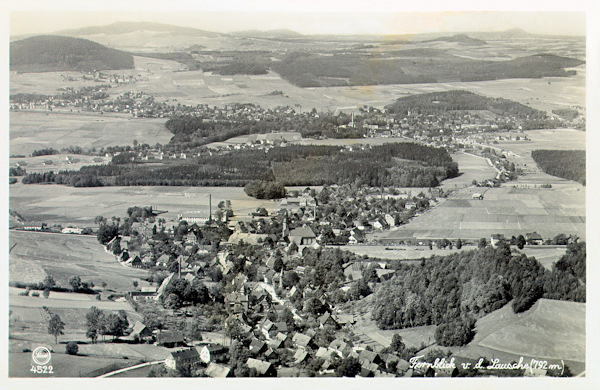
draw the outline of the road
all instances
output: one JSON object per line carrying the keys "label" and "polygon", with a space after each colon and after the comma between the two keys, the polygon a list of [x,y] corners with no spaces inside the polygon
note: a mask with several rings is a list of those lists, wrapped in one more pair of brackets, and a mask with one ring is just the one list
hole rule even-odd
{"label": "road", "polygon": [[157,361],[149,362],[129,367],[121,369],[111,372],[98,376],[98,378],[103,378],[108,377],[135,369],[141,368],[146,366],[159,364],[164,363],[164,360],[161,360]]}

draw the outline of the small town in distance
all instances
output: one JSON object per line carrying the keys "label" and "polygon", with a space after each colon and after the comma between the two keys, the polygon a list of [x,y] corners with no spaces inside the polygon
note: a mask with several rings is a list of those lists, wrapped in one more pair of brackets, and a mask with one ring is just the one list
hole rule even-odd
{"label": "small town in distance", "polygon": [[[310,36],[289,31],[218,33],[166,25],[126,22],[37,36],[11,37],[9,196],[9,377],[193,377],[198,378],[283,377],[559,377],[586,376],[586,294],[585,37],[541,36],[521,31],[424,34],[396,41],[369,36]],[[39,347],[46,348],[51,359],[39,365]],[[149,30],[153,35],[152,47],[145,45]]]}

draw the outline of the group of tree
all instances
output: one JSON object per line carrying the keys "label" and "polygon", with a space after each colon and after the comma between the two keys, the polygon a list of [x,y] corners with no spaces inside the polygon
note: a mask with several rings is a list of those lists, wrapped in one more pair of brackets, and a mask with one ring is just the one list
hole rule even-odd
{"label": "group of tree", "polygon": [[535,150],[531,152],[532,157],[543,172],[555,176],[570,180],[576,181],[584,185],[586,184],[586,154],[585,150]]}
{"label": "group of tree", "polygon": [[91,339],[92,343],[96,343],[99,336],[102,335],[106,335],[113,336],[113,340],[124,335],[126,330],[130,326],[125,311],[121,310],[117,313],[111,313],[107,314],[103,311],[94,306],[92,306],[86,316],[86,337]]}
{"label": "group of tree", "polygon": [[515,313],[526,311],[540,298],[585,302],[585,243],[570,244],[565,255],[556,263],[551,271],[546,270],[538,261],[522,254],[512,253],[507,243],[502,243],[496,248],[486,246],[476,250],[456,253],[445,257],[433,256],[417,265],[398,265],[396,276],[382,284],[375,294],[373,318],[381,329],[394,329],[426,325],[437,325],[436,340],[440,345],[464,345],[473,338],[475,320],[503,306],[512,300],[512,307]]}
{"label": "group of tree", "polygon": [[105,165],[83,167],[78,171],[62,171],[56,174],[52,172],[29,174],[23,178],[23,183],[52,183],[79,186],[119,185],[220,186],[244,186],[254,181],[268,181],[256,187],[259,195],[263,186],[281,195],[281,188],[277,183],[285,186],[300,185],[353,184],[378,187],[383,186],[437,186],[441,181],[458,175],[458,167],[445,149],[412,143],[392,143],[351,150],[332,146],[302,146],[274,147],[266,151],[256,149],[236,151],[214,155],[203,153],[193,161],[156,167],[140,163],[133,163],[127,158]]}

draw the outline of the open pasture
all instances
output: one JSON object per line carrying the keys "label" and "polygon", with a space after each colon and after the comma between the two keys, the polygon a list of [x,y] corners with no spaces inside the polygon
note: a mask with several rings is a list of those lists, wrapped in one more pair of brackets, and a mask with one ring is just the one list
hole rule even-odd
{"label": "open pasture", "polygon": [[28,220],[44,221],[48,223],[74,224],[81,227],[94,225],[94,217],[101,215],[109,219],[113,216],[122,218],[126,216],[127,208],[135,206],[156,206],[157,210],[168,211],[159,216],[166,219],[176,219],[178,214],[191,211],[209,211],[209,195],[212,195],[212,209],[214,214],[220,201],[230,200],[235,215],[249,215],[259,207],[264,207],[270,212],[276,209],[276,201],[254,199],[246,194],[242,187],[112,187],[78,188],[56,185],[26,185],[18,183],[10,187],[10,208],[17,211]]}
{"label": "open pasture", "polygon": [[472,199],[472,194],[481,190],[474,188],[460,190],[431,210],[415,218],[405,225],[391,231],[374,235],[383,242],[391,242],[408,238],[449,238],[477,239],[483,237],[488,238],[493,234],[502,234],[509,237],[536,231],[545,238],[551,238],[560,233],[575,234],[584,239],[586,235],[585,226],[585,188],[539,189],[528,189],[503,187],[501,188],[491,188],[486,191],[483,200]]}
{"label": "open pasture", "polygon": [[551,358],[585,362],[585,337],[586,333],[585,324],[586,305],[581,303],[541,299],[530,310],[519,314],[514,314],[509,305],[502,309],[492,313],[478,321],[477,326],[478,335],[474,341],[481,346],[518,355],[524,355],[535,356],[539,358]]}
{"label": "open pasture", "polygon": [[46,148],[60,149],[70,146],[78,146],[84,148],[94,148],[98,149],[109,146],[132,145],[134,140],[151,144],[160,143],[167,143],[173,135],[163,126],[167,119],[161,118],[139,119],[119,114],[111,114],[99,115],[80,113],[70,113],[21,111],[10,113],[10,155],[29,155],[35,150]]}
{"label": "open pasture", "polygon": [[[98,287],[105,281],[108,288],[118,290],[130,290],[132,280],[146,276],[147,271],[126,267],[117,262],[113,255],[106,252],[95,236],[85,236],[19,231],[11,231],[9,239],[11,247],[15,245],[9,255],[10,272],[9,277],[9,282],[40,282],[44,279],[41,270],[48,275],[52,275],[59,285],[65,287],[69,286],[68,281],[72,276],[77,275],[87,282],[92,282]],[[31,280],[34,278],[26,273],[27,269],[13,264],[18,264],[24,260],[31,267],[38,269],[40,280]],[[35,299],[33,298],[14,296],[15,299]],[[59,293],[51,292],[52,297]],[[95,297],[87,296],[90,300]]]}

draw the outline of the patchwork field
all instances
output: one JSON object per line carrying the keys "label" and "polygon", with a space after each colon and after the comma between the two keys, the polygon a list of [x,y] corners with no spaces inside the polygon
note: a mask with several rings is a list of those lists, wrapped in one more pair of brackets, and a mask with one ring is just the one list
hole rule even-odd
{"label": "patchwork field", "polygon": [[18,183],[10,186],[10,209],[18,211],[26,220],[43,221],[48,223],[75,224],[79,226],[94,226],[94,217],[101,215],[109,219],[113,216],[124,217],[128,208],[134,206],[156,206],[158,210],[168,211],[160,216],[167,219],[176,219],[178,214],[189,211],[209,211],[209,194],[212,195],[213,213],[220,201],[231,200],[235,215],[249,215],[259,207],[265,207],[269,212],[276,209],[275,201],[259,200],[247,196],[242,187],[112,187],[78,188],[56,185],[26,185]]}
{"label": "patchwork field", "polygon": [[[9,246],[15,245],[9,255],[9,282],[41,282],[46,274],[52,275],[59,285],[68,287],[68,279],[74,275],[79,275],[83,281],[92,282],[99,287],[104,281],[108,284],[107,288],[119,290],[124,289],[131,289],[131,282],[147,275],[147,271],[126,267],[118,263],[112,255],[106,252],[98,242],[95,236],[84,236],[18,231],[10,231]],[[15,296],[11,298],[11,304],[16,304],[19,299],[31,299],[33,298]],[[78,301],[71,300],[71,305],[79,305]],[[84,306],[89,307],[89,302],[84,302]],[[50,293],[53,297],[59,293]],[[29,270],[36,270],[30,274]]]}
{"label": "patchwork field", "polygon": [[97,148],[121,145],[132,145],[134,140],[150,143],[167,143],[173,135],[163,126],[167,119],[161,118],[139,119],[121,114],[112,114],[98,115],[78,113],[39,112],[21,111],[19,112],[11,112],[9,120],[10,124],[10,155],[27,155],[28,156],[35,150],[46,148],[60,149],[70,146],[79,146],[83,148]]}
{"label": "patchwork field", "polygon": [[582,239],[586,238],[585,221],[585,186],[572,186],[560,189],[503,188],[491,188],[486,191],[483,200],[472,199],[472,194],[482,189],[473,188],[460,190],[434,208],[412,220],[407,224],[391,231],[371,235],[383,242],[409,238],[449,238],[477,239],[483,237],[489,238],[492,234],[503,234],[509,237],[536,231],[547,239],[561,233],[576,234]]}

